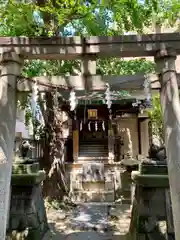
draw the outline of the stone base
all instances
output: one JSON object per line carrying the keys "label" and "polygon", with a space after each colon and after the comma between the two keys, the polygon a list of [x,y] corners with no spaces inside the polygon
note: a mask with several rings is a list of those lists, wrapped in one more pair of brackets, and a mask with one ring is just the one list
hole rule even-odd
{"label": "stone base", "polygon": [[[11,200],[10,211],[9,224],[7,234],[9,237],[16,236],[12,239],[19,239],[17,235],[24,234],[20,239],[35,240],[41,240],[46,232],[48,231],[48,226],[46,214],[40,183],[29,185],[23,185],[24,174],[21,181],[21,185],[15,184],[14,185],[12,176],[12,185]],[[19,175],[19,179],[22,177]],[[17,179],[17,174],[16,177]]]}
{"label": "stone base", "polygon": [[[131,173],[125,169],[126,167],[123,168],[121,164],[116,163],[112,164],[104,163],[104,170],[102,173],[102,179],[99,181],[93,178],[90,180],[83,177],[83,164],[72,164],[70,174],[70,190],[73,201],[78,202],[99,202],[97,201],[104,202],[102,201],[108,202],[112,202],[118,200],[124,201],[124,199],[128,199],[128,201],[131,201],[131,193],[130,195],[131,187]],[[102,163],[99,165],[103,165]]]}
{"label": "stone base", "polygon": [[101,191],[97,190],[95,191],[78,191],[73,193],[72,196],[72,200],[77,203],[80,202],[114,202],[115,200],[114,191]]}

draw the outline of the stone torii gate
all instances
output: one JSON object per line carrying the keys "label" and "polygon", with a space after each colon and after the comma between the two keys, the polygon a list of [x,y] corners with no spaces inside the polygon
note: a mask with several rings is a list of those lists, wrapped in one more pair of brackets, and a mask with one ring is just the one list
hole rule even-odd
{"label": "stone torii gate", "polygon": [[1,53],[0,68],[0,131],[0,239],[5,239],[8,216],[10,189],[11,172],[12,164],[16,116],[16,96],[17,90],[24,91],[31,91],[31,83],[27,81],[18,83],[21,74],[20,70],[24,59],[46,59],[57,60],[81,59],[87,62],[93,61],[97,58],[108,57],[139,57],[154,56],[157,67],[157,75],[151,75],[145,76],[141,75],[133,76],[102,76],[90,75],[90,71],[84,71],[84,75],[78,76],[71,76],[67,79],[60,77],[37,77],[37,82],[46,84],[43,88],[48,88],[47,85],[58,84],[69,85],[73,86],[77,90],[87,89],[90,90],[104,90],[106,83],[112,81],[116,82],[116,89],[141,89],[144,81],[147,77],[151,80],[151,86],[155,89],[159,89],[161,84],[161,101],[163,112],[165,131],[165,139],[167,151],[169,176],[171,191],[176,239],[180,239],[180,185],[178,184],[180,173],[180,108],[178,87],[179,81],[179,75],[176,74],[175,64],[176,56],[180,54],[180,35],[176,33],[169,34],[155,34],[138,36],[134,35],[111,37],[91,37],[83,38],[79,37],[63,38],[28,38],[22,37],[16,38],[4,37],[0,37],[0,49]]}

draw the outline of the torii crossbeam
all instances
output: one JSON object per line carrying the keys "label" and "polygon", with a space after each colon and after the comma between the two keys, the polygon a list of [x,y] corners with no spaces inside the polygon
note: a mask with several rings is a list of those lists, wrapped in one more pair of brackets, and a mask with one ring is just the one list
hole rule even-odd
{"label": "torii crossbeam", "polygon": [[0,37],[0,52],[9,50],[14,51],[22,56],[27,59],[62,59],[66,60],[71,59],[81,59],[85,56],[91,58],[92,56],[97,58],[108,57],[139,57],[154,56],[159,49],[166,48],[173,48],[178,56],[180,53],[180,33],[167,33],[165,34],[159,34],[137,35],[130,35],[107,37],[103,36],[99,37],[94,36],[90,37],[50,37],[52,38],[42,37],[29,38],[23,37]]}

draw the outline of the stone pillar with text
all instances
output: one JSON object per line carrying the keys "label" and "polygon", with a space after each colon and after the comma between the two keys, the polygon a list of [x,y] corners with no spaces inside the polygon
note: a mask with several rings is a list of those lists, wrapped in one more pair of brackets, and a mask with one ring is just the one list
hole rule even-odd
{"label": "stone pillar with text", "polygon": [[10,188],[11,176],[13,157],[13,151],[15,135],[16,113],[16,106],[17,100],[16,95],[17,91],[16,90],[17,78],[20,74],[21,64],[22,62],[18,55],[14,52],[2,52],[0,62],[1,67],[0,78],[0,113],[1,111],[0,118],[0,239],[5,240],[6,234],[6,229],[8,221],[9,204],[10,194]]}

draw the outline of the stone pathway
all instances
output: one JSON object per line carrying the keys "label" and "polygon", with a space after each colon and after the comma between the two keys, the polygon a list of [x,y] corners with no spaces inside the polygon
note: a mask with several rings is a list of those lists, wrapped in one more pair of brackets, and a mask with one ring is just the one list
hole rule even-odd
{"label": "stone pathway", "polygon": [[130,221],[130,205],[126,204],[118,205],[111,207],[106,204],[101,203],[97,204],[93,203],[88,203],[84,204],[80,204],[75,208],[67,212],[49,209],[47,212],[48,220],[51,228],[51,232],[47,234],[47,236],[42,240],[51,240],[49,239],[58,240],[97,240],[127,240],[126,236],[128,232]]}

